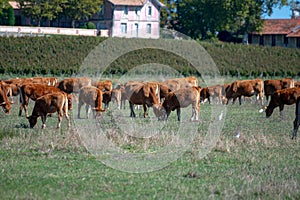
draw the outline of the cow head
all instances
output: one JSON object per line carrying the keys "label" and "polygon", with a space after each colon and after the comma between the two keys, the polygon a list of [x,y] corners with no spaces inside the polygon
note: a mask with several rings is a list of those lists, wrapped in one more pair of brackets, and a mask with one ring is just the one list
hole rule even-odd
{"label": "cow head", "polygon": [[163,104],[157,104],[152,107],[154,112],[154,113],[158,119],[159,121],[164,120],[168,119],[167,118],[167,114],[166,111],[162,105]]}
{"label": "cow head", "polygon": [[10,114],[10,111],[12,102],[7,101],[9,102],[5,103],[7,102],[3,102],[0,104],[3,109],[3,110],[5,113],[6,114]]}
{"label": "cow head", "polygon": [[267,118],[271,116],[273,112],[274,109],[269,106],[267,107],[265,107],[266,116]]}
{"label": "cow head", "polygon": [[37,116],[32,116],[32,115],[26,118],[28,119],[30,126],[30,128],[32,128],[36,125],[37,121]]}

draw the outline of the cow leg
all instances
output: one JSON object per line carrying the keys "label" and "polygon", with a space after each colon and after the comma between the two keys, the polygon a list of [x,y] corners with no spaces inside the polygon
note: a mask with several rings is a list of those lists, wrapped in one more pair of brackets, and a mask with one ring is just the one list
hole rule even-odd
{"label": "cow leg", "polygon": [[[238,97],[239,101],[239,105],[243,104],[242,103],[242,96],[240,96]],[[244,96],[244,98],[245,98],[245,97]]]}
{"label": "cow leg", "polygon": [[177,108],[177,116],[179,122],[181,118],[181,112],[180,108],[181,107]]}
{"label": "cow leg", "polygon": [[132,102],[129,102],[130,106],[130,117],[136,117],[135,113],[134,112],[134,106]]}
{"label": "cow leg", "polygon": [[63,115],[62,116],[62,112],[58,112],[58,119],[57,128],[60,128]]}
{"label": "cow leg", "polygon": [[[87,120],[89,118],[90,114],[90,105],[86,104],[85,107],[85,113]],[[94,111],[93,112],[95,119],[96,117]]]}
{"label": "cow leg", "polygon": [[279,106],[280,114],[280,118],[283,119],[284,117],[283,111],[284,107],[284,104],[280,105]]}
{"label": "cow leg", "polygon": [[84,103],[80,102],[78,104],[78,113],[77,118],[80,119],[81,118],[80,115],[80,111],[83,104]]}
{"label": "cow leg", "polygon": [[294,126],[292,139],[296,139],[297,137],[297,133],[300,123],[300,116],[296,116],[295,120],[294,121]]}
{"label": "cow leg", "polygon": [[147,105],[145,104],[143,104],[144,116],[145,119],[147,115]]}
{"label": "cow leg", "polygon": [[42,114],[41,116],[42,124],[42,129],[45,129],[46,127],[46,114]]}

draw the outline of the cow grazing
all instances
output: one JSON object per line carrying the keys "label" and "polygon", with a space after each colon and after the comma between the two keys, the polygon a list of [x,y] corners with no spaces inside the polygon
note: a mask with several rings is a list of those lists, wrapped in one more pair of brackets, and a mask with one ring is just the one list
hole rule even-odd
{"label": "cow grazing", "polygon": [[61,90],[65,92],[70,94],[73,93],[79,93],[81,87],[86,86],[91,86],[91,79],[87,77],[80,77],[76,78],[67,78],[62,80],[55,85]]}
{"label": "cow grazing", "polygon": [[234,81],[234,82],[230,84],[230,86],[225,88],[225,92],[227,101],[227,105],[230,99],[233,99],[233,104],[238,97],[239,99],[239,103],[241,106],[241,98],[242,96],[246,97],[250,97],[254,95],[258,96],[257,97],[257,101],[258,99],[260,100],[262,105],[263,105],[264,91],[264,81],[260,79],[253,79],[255,80],[250,80]]}
{"label": "cow grazing", "polygon": [[100,117],[102,112],[103,112],[106,110],[102,109],[103,93],[103,92],[97,88],[93,86],[83,86],[80,90],[79,94],[78,105],[78,116],[76,117],[80,118],[80,111],[83,104],[86,104],[86,118],[89,118],[89,108],[91,105],[94,114],[94,118]]}
{"label": "cow grazing", "polygon": [[153,107],[154,112],[160,121],[161,119],[168,120],[169,114],[170,116],[171,111],[177,110],[177,118],[179,122],[181,119],[181,108],[184,108],[190,106],[188,105],[192,105],[192,114],[191,121],[198,121],[198,117],[200,109],[200,95],[201,87],[200,87],[192,86],[194,87],[180,89],[176,91],[172,92],[169,93],[166,97],[162,105],[162,106],[157,107]]}
{"label": "cow grazing", "polygon": [[297,135],[297,133],[300,123],[300,97],[297,98],[297,99],[295,111],[295,115],[294,126],[292,139],[296,139]]}
{"label": "cow grazing", "polygon": [[269,98],[272,94],[278,90],[289,88],[293,88],[295,85],[295,83],[293,79],[291,78],[282,78],[284,79],[272,80],[265,80],[264,83],[264,90],[267,102],[268,102]]}
{"label": "cow grazing", "polygon": [[284,105],[291,105],[295,103],[296,103],[297,98],[300,96],[300,88],[295,88],[289,88],[281,90],[277,90],[276,92],[271,95],[271,99],[269,104],[266,108],[265,110],[266,114],[266,117],[270,117],[272,115],[273,111],[276,107],[279,107],[280,112],[280,116],[282,116],[282,112],[284,108]]}
{"label": "cow grazing", "polygon": [[67,94],[63,92],[57,92],[53,93],[50,93],[38,98],[35,103],[31,116],[27,117],[28,120],[30,125],[30,128],[32,128],[36,125],[38,117],[41,117],[42,123],[42,129],[46,128],[46,119],[48,114],[51,114],[57,112],[58,116],[58,119],[57,128],[60,128],[63,115],[64,114],[68,121],[68,127],[70,127],[70,118],[68,112],[68,101]]}
{"label": "cow grazing", "polygon": [[159,86],[157,83],[151,82],[142,82],[130,81],[132,82],[128,82],[125,86],[125,90],[127,98],[129,102],[130,108],[130,117],[136,117],[135,113],[134,112],[134,105],[143,105],[144,113],[143,115],[145,119],[146,118],[147,112],[147,107],[151,107],[159,104]]}
{"label": "cow grazing", "polygon": [[[20,88],[20,101],[19,116],[23,115],[22,114],[22,110],[24,109],[26,117],[28,117],[28,111],[27,107],[30,99],[34,101],[35,101],[40,97],[47,94],[57,92],[62,92],[59,88],[42,84],[25,84],[27,85],[22,85]],[[71,95],[67,95],[68,99],[68,103],[69,109],[70,111],[72,108],[72,97]]]}
{"label": "cow grazing", "polygon": [[0,85],[0,105],[5,113],[8,114],[10,113],[11,106],[12,102],[9,101],[7,95],[7,93],[3,85],[1,83]]}
{"label": "cow grazing", "polygon": [[209,104],[211,103],[211,98],[215,98],[218,100],[215,102],[222,104],[225,97],[225,92],[224,85],[216,85],[212,86],[209,86],[201,89],[200,96],[201,102],[205,102],[206,100],[210,103]]}

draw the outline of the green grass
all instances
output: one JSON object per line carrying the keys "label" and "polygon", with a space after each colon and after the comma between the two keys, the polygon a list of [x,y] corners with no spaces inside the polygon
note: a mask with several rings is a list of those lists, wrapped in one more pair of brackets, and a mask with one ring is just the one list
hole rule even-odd
{"label": "green grass", "polygon": [[[224,126],[214,148],[203,158],[199,158],[210,120],[211,106],[207,104],[201,105],[201,122],[192,124],[199,127],[191,146],[176,160],[159,170],[143,173],[128,173],[111,168],[101,162],[101,157],[92,154],[86,149],[76,133],[75,128],[67,129],[65,119],[63,119],[62,128],[58,130],[55,128],[57,120],[56,115],[47,119],[47,130],[40,130],[41,124],[40,118],[34,129],[29,129],[27,119],[17,116],[19,106],[14,104],[9,117],[0,112],[0,142],[0,193],[1,199],[205,199],[209,198],[224,199],[300,199],[299,185],[300,177],[299,168],[300,164],[299,141],[291,140],[292,124],[294,117],[294,106],[285,106],[285,118],[281,121],[277,108],[269,119],[259,112],[259,106],[247,103],[241,105],[228,105]],[[107,133],[108,141],[113,141],[124,151],[128,153],[144,153],[156,151],[176,138],[176,134],[155,135],[147,139],[138,138],[117,132],[111,124],[106,124],[109,131],[111,127],[114,132]],[[155,125],[154,116],[151,108],[149,112],[150,117],[144,123],[142,118],[129,119],[129,111],[128,107],[120,112],[125,122],[140,123],[143,127],[147,124]],[[176,113],[172,112],[169,123],[162,126],[176,132]],[[93,120],[77,119],[76,104],[71,115],[73,120],[86,124]],[[188,116],[182,120],[187,122],[191,114],[191,107],[182,110]],[[109,120],[109,112],[103,114],[102,121]],[[240,138],[234,137],[239,130],[241,134]],[[160,161],[153,159],[153,165]],[[32,112],[32,103],[28,112]],[[85,116],[83,108],[81,116]],[[135,166],[140,163],[130,163]],[[112,105],[111,111],[116,106]]]}

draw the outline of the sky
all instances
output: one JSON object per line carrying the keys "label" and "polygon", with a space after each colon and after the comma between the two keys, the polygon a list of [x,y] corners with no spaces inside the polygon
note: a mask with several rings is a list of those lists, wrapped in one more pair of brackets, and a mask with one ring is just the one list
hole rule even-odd
{"label": "sky", "polygon": [[266,16],[263,18],[268,19],[290,19],[291,17],[292,12],[291,11],[290,7],[286,6],[282,7],[281,9],[277,8],[274,8],[273,13],[271,16]]}

